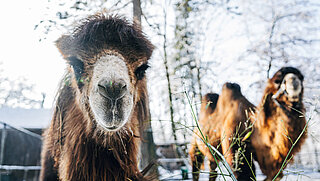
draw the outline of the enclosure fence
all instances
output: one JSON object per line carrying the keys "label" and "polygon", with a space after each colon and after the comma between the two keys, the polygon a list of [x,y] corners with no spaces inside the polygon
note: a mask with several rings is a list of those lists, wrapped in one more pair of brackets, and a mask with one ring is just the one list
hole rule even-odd
{"label": "enclosure fence", "polygon": [[[15,171],[23,171],[23,181],[26,181],[28,176],[28,171],[39,171],[41,170],[41,166],[36,165],[32,166],[16,165],[8,165],[4,164],[5,152],[5,146],[8,134],[8,129],[13,130],[17,132],[23,133],[23,135],[27,135],[37,140],[41,143],[42,139],[43,138],[39,135],[21,127],[19,127],[13,126],[5,122],[1,121],[0,120],[0,125],[2,125],[1,137],[1,141],[0,146],[1,144],[0,155],[0,181],[10,180],[9,179],[5,179],[1,176],[5,173]],[[19,149],[19,145],[13,145]],[[35,175],[33,180],[37,180],[36,176]],[[35,155],[39,157],[41,156],[39,155]]]}

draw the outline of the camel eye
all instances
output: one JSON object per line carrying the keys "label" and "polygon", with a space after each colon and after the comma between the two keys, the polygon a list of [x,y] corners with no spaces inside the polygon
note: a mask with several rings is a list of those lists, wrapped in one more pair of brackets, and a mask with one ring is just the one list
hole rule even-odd
{"label": "camel eye", "polygon": [[81,60],[74,56],[70,57],[68,57],[68,62],[72,67],[74,70],[75,76],[77,80],[80,80],[82,75],[84,72],[84,64]]}
{"label": "camel eye", "polygon": [[275,82],[276,84],[280,84],[281,82],[281,80],[280,79],[276,79]]}
{"label": "camel eye", "polygon": [[140,80],[144,78],[145,72],[150,66],[148,64],[144,64],[142,65],[135,70],[135,74],[138,80]]}

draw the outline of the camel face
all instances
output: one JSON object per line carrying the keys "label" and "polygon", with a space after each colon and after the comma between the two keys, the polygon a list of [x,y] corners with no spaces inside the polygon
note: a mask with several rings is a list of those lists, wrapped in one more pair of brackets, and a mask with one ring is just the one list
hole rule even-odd
{"label": "camel face", "polygon": [[290,102],[295,102],[299,101],[300,94],[302,90],[302,83],[298,76],[292,73],[288,73],[290,74],[286,74],[283,81],[284,89],[286,91],[288,98]]}
{"label": "camel face", "polygon": [[95,120],[101,127],[107,131],[116,131],[120,129],[128,120],[131,114],[133,107],[133,86],[131,86],[130,79],[129,71],[123,58],[119,56],[115,55],[106,55],[102,57],[95,63],[92,76],[92,85],[89,91],[89,103],[94,116]]}
{"label": "camel face", "polygon": [[[145,71],[148,67],[148,60],[151,57],[153,46],[142,33],[140,28],[119,17],[105,16],[101,14],[96,14],[85,19],[71,34],[61,36],[56,42],[57,47],[70,66],[68,66],[68,75],[65,82],[71,82],[71,86],[76,93],[76,99],[79,106],[88,118],[88,127],[92,123],[97,130],[105,133],[121,131],[128,128],[134,122],[129,120],[140,118],[135,111],[142,111],[147,109],[143,99],[147,98],[146,91],[146,86]],[[141,114],[148,114],[148,111]]]}

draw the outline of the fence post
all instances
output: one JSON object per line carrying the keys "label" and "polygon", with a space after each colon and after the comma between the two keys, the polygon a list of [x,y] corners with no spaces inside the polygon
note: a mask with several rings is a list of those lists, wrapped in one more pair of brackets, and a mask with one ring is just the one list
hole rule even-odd
{"label": "fence post", "polygon": [[27,181],[27,179],[28,169],[25,169],[24,172],[23,181]]}
{"label": "fence post", "polygon": [[[6,125],[4,122],[3,127],[1,140],[1,144],[0,159],[0,165],[4,164],[3,163],[4,154],[4,150],[6,135]],[[0,181],[2,180],[2,176],[0,173]]]}

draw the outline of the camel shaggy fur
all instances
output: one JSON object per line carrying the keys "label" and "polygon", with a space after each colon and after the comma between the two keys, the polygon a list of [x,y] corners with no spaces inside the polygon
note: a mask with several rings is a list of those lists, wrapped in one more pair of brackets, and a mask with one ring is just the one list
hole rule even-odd
{"label": "camel shaggy fur", "polygon": [[78,27],[69,35],[64,35],[57,40],[56,44],[63,57],[68,62],[68,69],[61,82],[56,101],[54,113],[50,127],[45,131],[42,155],[42,168],[40,176],[40,181],[49,180],[76,181],[83,180],[90,181],[139,180],[148,180],[139,171],[137,157],[140,139],[139,124],[149,120],[148,98],[145,73],[148,67],[148,62],[153,50],[153,46],[146,38],[139,28],[120,17],[97,14],[82,21]]}

